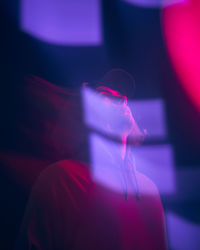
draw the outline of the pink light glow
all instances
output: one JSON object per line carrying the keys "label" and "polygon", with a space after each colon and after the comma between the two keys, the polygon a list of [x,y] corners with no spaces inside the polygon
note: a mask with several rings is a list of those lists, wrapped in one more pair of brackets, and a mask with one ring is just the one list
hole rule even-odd
{"label": "pink light glow", "polygon": [[181,4],[171,5],[165,7],[162,12],[162,16],[164,35],[166,43],[167,48],[169,52],[170,59],[183,87],[187,93],[190,99],[198,109],[200,111],[200,49],[200,8],[200,0],[189,0]]}

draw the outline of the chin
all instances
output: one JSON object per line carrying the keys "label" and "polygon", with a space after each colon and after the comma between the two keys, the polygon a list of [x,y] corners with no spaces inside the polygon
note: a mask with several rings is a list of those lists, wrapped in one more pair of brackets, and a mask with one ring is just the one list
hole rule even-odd
{"label": "chin", "polygon": [[134,124],[133,121],[134,121],[132,117],[130,116],[121,116],[123,117],[118,117],[118,119],[109,123],[109,126],[111,130],[112,131],[116,134],[120,136],[123,135],[129,135],[133,129]]}

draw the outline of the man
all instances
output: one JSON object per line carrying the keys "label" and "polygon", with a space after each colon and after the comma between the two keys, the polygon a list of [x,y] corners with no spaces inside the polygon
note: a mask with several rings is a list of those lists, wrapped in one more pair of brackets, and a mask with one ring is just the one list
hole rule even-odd
{"label": "man", "polygon": [[90,144],[91,157],[90,162],[73,160],[64,160],[51,165],[41,174],[33,188],[16,248],[21,250],[26,249],[48,250],[55,249],[80,249],[112,249],[163,250],[167,249],[164,215],[157,188],[149,178],[136,171],[130,147],[127,147],[127,140],[130,135],[134,145],[138,144],[142,135],[127,104],[127,97],[112,88],[105,82],[100,82],[95,91],[85,86],[83,90],[83,101],[84,111],[89,113],[85,120],[86,124],[94,129],[93,135]]}

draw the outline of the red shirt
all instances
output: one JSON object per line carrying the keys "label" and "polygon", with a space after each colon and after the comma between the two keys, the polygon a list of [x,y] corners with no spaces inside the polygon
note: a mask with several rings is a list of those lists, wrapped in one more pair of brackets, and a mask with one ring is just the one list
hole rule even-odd
{"label": "red shirt", "polygon": [[70,249],[79,250],[85,249],[118,250],[163,250],[167,249],[163,208],[161,203],[157,189],[151,180],[142,174],[137,172],[136,175],[140,192],[139,201],[136,197],[135,192],[130,192],[131,187],[128,182],[128,199],[126,200],[123,192],[116,191],[108,187],[94,181],[86,164],[74,161],[61,161],[47,168],[40,176],[33,189],[27,209],[16,249],[26,249],[49,250],[53,249],[64,250]]}

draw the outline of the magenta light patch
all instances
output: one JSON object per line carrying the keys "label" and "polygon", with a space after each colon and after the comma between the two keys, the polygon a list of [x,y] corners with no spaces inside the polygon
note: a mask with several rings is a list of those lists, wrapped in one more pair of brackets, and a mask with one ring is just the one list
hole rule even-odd
{"label": "magenta light patch", "polygon": [[200,45],[199,47],[200,41],[200,1],[198,0],[188,0],[183,3],[178,3],[180,4],[166,6],[162,11],[162,18],[163,32],[167,49],[173,66],[183,88],[193,104],[200,112],[200,76],[199,72],[200,66]]}
{"label": "magenta light patch", "polygon": [[21,0],[21,29],[28,34],[41,40],[49,43],[58,45],[79,46],[96,46],[101,45],[102,41],[101,30],[101,17],[100,0],[73,0],[69,1],[61,0]]}
{"label": "magenta light patch", "polygon": [[189,0],[162,0],[162,5],[163,7],[172,6],[180,5],[188,3],[188,1],[191,1]]}

